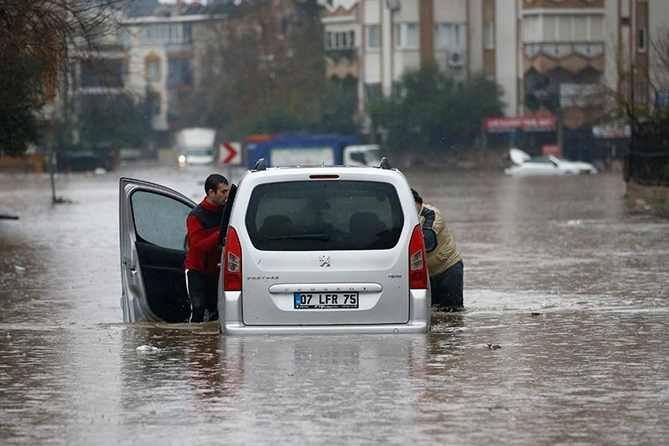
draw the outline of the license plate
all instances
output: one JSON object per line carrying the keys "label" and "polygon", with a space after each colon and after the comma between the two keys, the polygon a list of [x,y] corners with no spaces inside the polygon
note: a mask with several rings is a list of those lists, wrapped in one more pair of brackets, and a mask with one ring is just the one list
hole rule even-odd
{"label": "license plate", "polygon": [[294,309],[352,309],[359,308],[359,299],[358,292],[349,292],[345,293],[294,293]]}

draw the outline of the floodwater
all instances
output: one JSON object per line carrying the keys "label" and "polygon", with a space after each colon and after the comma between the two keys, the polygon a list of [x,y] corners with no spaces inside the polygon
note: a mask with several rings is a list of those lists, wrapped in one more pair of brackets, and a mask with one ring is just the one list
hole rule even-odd
{"label": "floodwater", "polygon": [[20,220],[0,220],[0,441],[4,444],[122,445],[405,444],[529,445],[548,444],[666,444],[669,430],[669,222],[625,206],[621,174],[544,178],[510,178],[491,173],[404,171],[426,200],[443,210],[462,251],[465,264],[465,313],[433,317],[433,330],[428,335],[221,337],[215,323],[198,325],[126,324],[122,322],[118,240],[118,178],[126,175],[168,185],[199,201],[206,171],[178,171],[167,167],[127,166],[109,174],[58,176],[57,195],[72,202],[52,206],[49,178],[41,175],[0,175],[0,213],[18,215]]}

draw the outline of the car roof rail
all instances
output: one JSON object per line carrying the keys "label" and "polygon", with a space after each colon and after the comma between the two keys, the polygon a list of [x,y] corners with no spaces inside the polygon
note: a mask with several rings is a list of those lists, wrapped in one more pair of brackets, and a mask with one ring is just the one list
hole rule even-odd
{"label": "car roof rail", "polygon": [[260,158],[256,163],[253,169],[255,171],[262,171],[266,170],[267,166],[266,167],[266,162],[264,158]]}
{"label": "car roof rail", "polygon": [[393,169],[393,167],[389,161],[386,157],[383,157],[380,164],[380,168],[383,169]]}

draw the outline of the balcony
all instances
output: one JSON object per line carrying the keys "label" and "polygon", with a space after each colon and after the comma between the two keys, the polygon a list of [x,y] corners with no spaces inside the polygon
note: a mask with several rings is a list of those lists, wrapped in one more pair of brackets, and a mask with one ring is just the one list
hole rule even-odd
{"label": "balcony", "polygon": [[326,57],[332,59],[335,63],[342,59],[346,59],[351,60],[358,58],[358,50],[355,48],[337,48],[335,49],[326,49],[325,52]]}
{"label": "balcony", "polygon": [[343,79],[349,76],[356,78],[359,76],[359,70],[358,51],[354,47],[349,49],[326,50],[325,54],[326,70],[326,77],[329,79],[334,77]]}
{"label": "balcony", "polygon": [[523,49],[523,69],[525,74],[532,69],[541,74],[545,74],[557,68],[563,69],[573,74],[581,72],[588,68],[591,68],[599,72],[604,72],[605,64],[605,42],[543,42],[541,43],[532,43],[524,44]]}

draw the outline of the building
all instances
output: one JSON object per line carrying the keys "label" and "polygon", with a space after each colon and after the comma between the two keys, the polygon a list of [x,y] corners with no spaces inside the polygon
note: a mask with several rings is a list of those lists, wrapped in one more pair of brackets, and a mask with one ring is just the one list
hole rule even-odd
{"label": "building", "polygon": [[195,125],[187,119],[193,92],[200,86],[214,64],[215,53],[211,51],[210,44],[216,35],[216,27],[226,23],[231,4],[226,2],[212,2],[206,5],[196,2],[178,2],[173,5],[160,5],[155,0],[144,1],[145,7],[137,11],[129,10],[121,23],[121,32],[127,59],[126,88],[144,97],[149,93],[153,98],[153,128],[156,136],[155,141],[158,146],[170,146],[173,132],[182,128]]}
{"label": "building", "polygon": [[388,96],[396,92],[396,85],[405,71],[417,68],[429,60],[435,60],[441,68],[461,78],[475,72],[483,72],[503,87],[506,116],[555,116],[557,125],[569,130],[588,127],[614,118],[621,102],[627,101],[652,106],[658,97],[666,98],[668,67],[658,64],[657,47],[652,44],[669,35],[669,3],[665,0],[332,0],[325,2],[326,12],[324,19],[327,73],[329,77],[354,76],[358,82],[359,110],[364,115],[365,103],[381,95]]}

